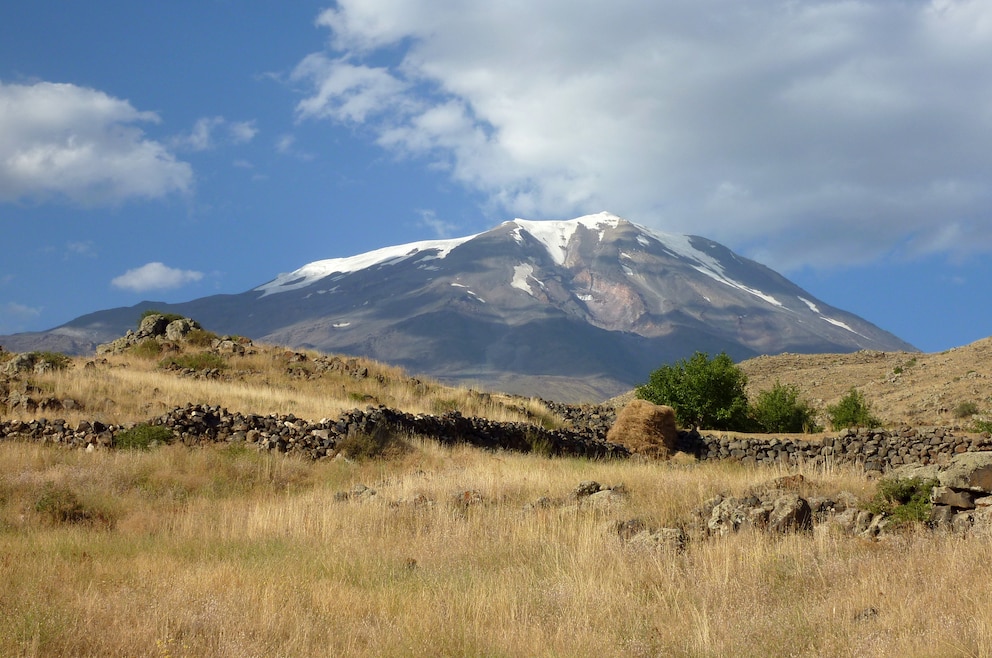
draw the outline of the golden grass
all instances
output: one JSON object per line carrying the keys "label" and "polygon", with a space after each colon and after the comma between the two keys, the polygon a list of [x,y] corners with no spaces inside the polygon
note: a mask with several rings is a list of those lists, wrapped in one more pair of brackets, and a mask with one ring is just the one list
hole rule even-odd
{"label": "golden grass", "polygon": [[[721,490],[736,494],[784,473],[778,469],[745,468],[723,463],[598,462],[479,451],[415,441],[413,451],[391,462],[310,462],[228,448],[188,450],[174,446],[147,452],[77,452],[8,442],[0,450],[0,656],[142,655],[167,656],[992,656],[992,542],[919,531],[872,542],[821,529],[811,535],[773,537],[755,533],[692,542],[686,551],[633,549],[608,531],[611,522],[637,517],[659,527],[685,521],[690,509]],[[625,505],[601,509],[564,503],[545,508],[524,509],[541,496],[563,498],[579,481],[626,484],[631,496]],[[100,512],[102,521],[54,522],[36,505],[46,490],[72,491],[83,508]],[[852,470],[803,472],[819,492],[847,490],[868,497],[874,485]],[[334,495],[360,483],[376,489],[376,496],[339,501]],[[453,503],[455,493],[479,491],[482,502],[467,507]]]}
{"label": "golden grass", "polygon": [[[84,368],[87,358],[75,358],[71,369],[26,377],[31,384],[42,390],[35,397],[70,398],[82,404],[82,409],[49,413],[71,422],[96,419],[106,423],[141,422],[193,401],[203,404],[218,405],[231,411],[249,414],[292,414],[305,419],[337,418],[344,410],[381,404],[413,413],[439,414],[450,411],[502,421],[536,421],[551,426],[559,422],[536,400],[527,401],[500,394],[483,394],[465,389],[445,386],[429,379],[413,380],[401,369],[358,358],[359,365],[369,368],[369,377],[358,379],[345,372],[331,371],[320,372],[312,362],[319,354],[307,351],[308,361],[292,362],[287,357],[293,353],[277,347],[262,345],[254,355],[226,357],[227,367],[220,378],[207,379],[184,376],[158,367],[158,362],[127,355],[112,356],[96,368]],[[21,410],[7,416],[29,421],[38,414]]]}

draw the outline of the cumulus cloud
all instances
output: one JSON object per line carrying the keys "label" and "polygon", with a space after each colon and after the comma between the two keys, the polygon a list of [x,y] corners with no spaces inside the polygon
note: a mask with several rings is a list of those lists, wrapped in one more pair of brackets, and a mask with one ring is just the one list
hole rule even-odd
{"label": "cumulus cloud", "polygon": [[74,85],[43,82],[29,85],[0,83],[0,202],[55,196],[86,204],[115,204],[131,198],[157,198],[173,193],[187,193],[193,186],[193,172],[189,164],[178,160],[163,144],[147,138],[137,124],[159,123],[156,113],[138,111],[128,101],[115,98],[100,91]]}
{"label": "cumulus cloud", "polygon": [[659,229],[700,234],[725,242],[782,269],[861,262],[891,253],[964,255],[992,250],[992,151],[987,144],[992,118],[992,4],[979,0],[936,0],[893,3],[886,0],[736,0],[610,3],[555,0],[538,3],[459,3],[440,12],[427,0],[340,0],[316,19],[329,33],[327,50],[304,57],[292,77],[306,92],[296,109],[298,118],[364,125],[384,149],[445,168],[453,179],[487,196],[505,212],[527,217],[564,217],[606,209]]}
{"label": "cumulus cloud", "polygon": [[169,267],[160,262],[151,262],[138,268],[129,270],[119,276],[112,279],[111,284],[115,287],[136,292],[177,288],[187,284],[199,281],[203,278],[203,273],[197,271],[177,269]]}

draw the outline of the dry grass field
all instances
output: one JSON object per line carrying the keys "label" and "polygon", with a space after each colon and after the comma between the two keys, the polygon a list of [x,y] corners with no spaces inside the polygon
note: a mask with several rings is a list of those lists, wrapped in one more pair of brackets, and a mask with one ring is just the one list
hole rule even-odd
{"label": "dry grass field", "polygon": [[[13,442],[0,442],[0,656],[992,656],[992,540],[912,528],[874,540],[852,537],[825,523],[809,534],[775,536],[758,532],[694,539],[684,548],[638,546],[622,540],[613,526],[634,518],[656,528],[689,525],[694,508],[719,492],[736,495],[790,471],[681,459],[666,462],[596,461],[480,451],[409,438],[412,449],[390,460],[309,462],[234,445],[192,449],[174,445],[146,451],[77,451]],[[444,387],[374,363],[362,379],[336,372],[292,373],[314,361],[291,362],[283,350],[262,348],[254,355],[230,358],[220,379],[185,378],[134,356],[115,356],[99,366],[31,376],[32,384],[53,396],[72,397],[84,405],[78,416],[133,423],[191,401],[254,413],[292,413],[304,418],[330,417],[371,400],[410,411],[458,410],[500,419],[542,418],[539,404]],[[799,470],[823,495],[847,491],[867,502],[877,486],[855,470]],[[585,480],[625,485],[628,498],[603,507],[576,503],[567,494]],[[838,368],[839,396],[852,385],[868,385]],[[911,355],[913,376],[938,355]]]}

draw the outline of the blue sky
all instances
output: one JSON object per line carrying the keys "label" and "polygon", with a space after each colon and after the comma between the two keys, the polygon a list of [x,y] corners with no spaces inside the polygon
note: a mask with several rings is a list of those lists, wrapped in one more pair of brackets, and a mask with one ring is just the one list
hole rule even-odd
{"label": "blue sky", "polygon": [[930,353],[992,335],[988,285],[992,276],[992,4],[982,0],[829,1],[759,0],[448,2],[442,12],[428,0],[262,1],[207,0],[170,2],[13,0],[0,9],[0,334],[52,328],[82,314],[146,300],[183,301],[210,294],[242,292],[313,260],[341,257],[404,242],[477,233],[511,218],[562,219],[605,210],[658,230],[706,236],[779,271],[821,300],[863,317]]}

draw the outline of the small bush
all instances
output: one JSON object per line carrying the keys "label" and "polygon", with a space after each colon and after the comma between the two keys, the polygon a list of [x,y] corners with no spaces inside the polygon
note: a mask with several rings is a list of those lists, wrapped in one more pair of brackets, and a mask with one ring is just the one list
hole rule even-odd
{"label": "small bush", "polygon": [[751,413],[757,424],[766,432],[786,432],[790,433],[807,432],[816,432],[822,430],[815,422],[816,412],[807,401],[799,399],[799,386],[791,385],[784,385],[777,381],[772,389],[760,392],[756,401],[752,407]]}
{"label": "small bush", "polygon": [[545,457],[553,457],[554,449],[552,442],[545,436],[533,431],[528,431],[525,435],[525,440],[530,448],[530,452],[537,455]]}
{"label": "small bush", "polygon": [[213,343],[213,341],[218,339],[218,334],[200,328],[189,330],[185,338],[185,339],[188,344],[195,347],[210,347]]}
{"label": "small bush", "polygon": [[347,458],[359,461],[378,459],[385,459],[402,455],[409,451],[411,447],[409,443],[390,430],[380,426],[370,433],[358,432],[352,433],[338,441],[336,446],[337,452]]}
{"label": "small bush", "polygon": [[153,338],[147,338],[129,348],[126,352],[138,358],[149,360],[157,358],[161,353],[163,349],[162,344]]}
{"label": "small bush", "polygon": [[974,431],[982,433],[987,432],[992,433],[992,421],[980,419],[975,419],[972,424]]}
{"label": "small bush", "polygon": [[197,352],[195,353],[183,354],[167,358],[160,362],[159,367],[168,368],[173,366],[185,369],[190,369],[196,371],[201,371],[211,369],[221,370],[227,368],[227,363],[220,355],[209,352]]}
{"label": "small bush", "polygon": [[973,416],[979,413],[979,409],[977,403],[970,401],[966,401],[958,404],[953,411],[955,418],[961,419]]}
{"label": "small bush", "polygon": [[834,429],[839,429],[847,427],[877,427],[882,424],[880,420],[871,414],[870,405],[863,394],[859,391],[852,387],[846,395],[835,405],[827,405],[826,410],[827,418]]}
{"label": "small bush", "polygon": [[72,489],[65,486],[47,483],[34,503],[34,511],[40,515],[44,521],[52,525],[81,524],[97,524],[111,527],[114,523],[113,516],[105,510],[84,504]]}
{"label": "small bush", "polygon": [[57,352],[43,351],[38,352],[32,352],[28,355],[32,356],[34,364],[46,364],[53,369],[58,370],[63,370],[69,367],[71,360],[67,355]]}
{"label": "small bush", "polygon": [[868,506],[869,511],[876,513],[883,513],[890,517],[894,525],[901,525],[924,522],[929,519],[932,506],[930,500],[931,492],[938,482],[932,479],[928,480],[918,477],[902,478],[883,479],[879,481],[876,496]]}
{"label": "small bush", "polygon": [[114,437],[114,446],[119,449],[147,450],[154,444],[163,444],[170,443],[174,438],[172,430],[166,427],[146,424],[139,424],[132,428],[118,433]]}

